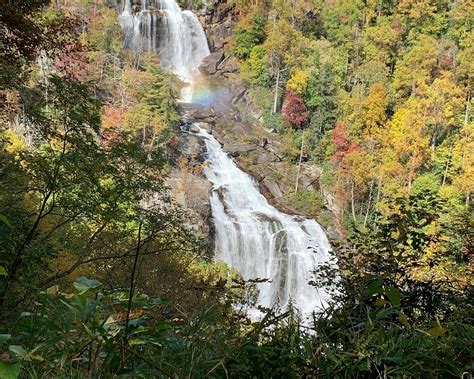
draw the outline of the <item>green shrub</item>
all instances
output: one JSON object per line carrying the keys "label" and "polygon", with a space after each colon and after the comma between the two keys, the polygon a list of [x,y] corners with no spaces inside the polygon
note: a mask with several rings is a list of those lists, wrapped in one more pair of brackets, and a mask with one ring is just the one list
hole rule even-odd
{"label": "green shrub", "polygon": [[319,215],[324,204],[324,200],[321,195],[316,192],[307,190],[303,190],[296,193],[292,193],[286,196],[286,199],[291,206],[297,210],[305,214],[315,217]]}

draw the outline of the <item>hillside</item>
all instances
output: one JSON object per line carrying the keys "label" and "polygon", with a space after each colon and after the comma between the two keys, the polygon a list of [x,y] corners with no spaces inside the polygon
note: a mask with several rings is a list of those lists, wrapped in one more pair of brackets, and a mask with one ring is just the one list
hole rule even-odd
{"label": "hillside", "polygon": [[171,0],[7,0],[0,13],[0,379],[81,377],[185,378],[465,378],[474,376],[474,256],[473,252],[474,126],[472,112],[474,85],[474,1],[386,0],[371,1],[323,0],[264,1],[230,0],[179,1]]}

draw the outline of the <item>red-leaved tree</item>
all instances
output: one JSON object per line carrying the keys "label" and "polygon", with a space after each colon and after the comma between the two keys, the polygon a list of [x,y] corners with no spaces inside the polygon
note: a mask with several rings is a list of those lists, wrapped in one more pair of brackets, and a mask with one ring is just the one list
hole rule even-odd
{"label": "red-leaved tree", "polygon": [[332,162],[339,165],[343,162],[345,157],[358,150],[356,145],[351,142],[349,133],[347,127],[346,123],[338,121],[336,124],[332,134],[332,141],[336,149],[335,154],[331,158]]}
{"label": "red-leaved tree", "polygon": [[297,94],[294,90],[289,89],[286,90],[283,104],[282,109],[282,115],[285,121],[293,126],[300,128],[308,120],[310,115],[304,102],[301,96]]}

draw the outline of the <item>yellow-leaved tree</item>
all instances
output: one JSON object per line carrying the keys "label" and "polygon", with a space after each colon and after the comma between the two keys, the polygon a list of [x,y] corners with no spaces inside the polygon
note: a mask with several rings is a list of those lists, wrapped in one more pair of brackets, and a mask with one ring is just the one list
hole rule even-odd
{"label": "yellow-leaved tree", "polygon": [[388,149],[391,153],[395,164],[391,173],[392,178],[397,178],[400,184],[405,183],[411,188],[411,184],[416,177],[418,171],[426,164],[430,157],[430,153],[429,144],[430,140],[427,131],[426,116],[421,113],[420,105],[416,98],[410,98],[404,107],[399,108],[394,115],[391,122],[388,135]]}

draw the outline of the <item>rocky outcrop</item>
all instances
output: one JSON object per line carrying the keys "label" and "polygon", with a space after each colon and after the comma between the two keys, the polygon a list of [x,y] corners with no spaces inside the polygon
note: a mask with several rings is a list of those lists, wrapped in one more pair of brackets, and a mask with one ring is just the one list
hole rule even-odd
{"label": "rocky outcrop", "polygon": [[249,143],[244,143],[240,144],[228,144],[223,147],[223,151],[234,157],[236,157],[240,155],[240,154],[244,154],[256,149],[257,149],[257,146],[253,144]]}
{"label": "rocky outcrop", "polygon": [[204,27],[211,51],[221,51],[229,41],[229,38],[232,34],[234,4],[225,0],[204,0],[203,5],[197,12]]}
{"label": "rocky outcrop", "polygon": [[207,57],[206,56],[203,60],[200,66],[199,67],[199,71],[204,74],[207,75],[214,75],[217,71],[219,64],[223,61],[224,57],[224,53],[220,51],[209,54]]}
{"label": "rocky outcrop", "polygon": [[212,53],[205,57],[199,67],[199,71],[203,74],[209,76],[214,76],[228,78],[232,77],[238,70],[238,65],[235,59],[226,57],[222,51],[217,51]]}
{"label": "rocky outcrop", "polygon": [[[289,200],[294,192],[297,168],[294,163],[283,160],[282,147],[276,135],[263,128],[251,118],[240,112],[229,103],[227,108],[200,108],[195,106],[186,110],[183,117],[185,126],[189,131],[196,133],[203,129],[212,134],[223,145],[223,150],[233,157],[240,168],[252,176],[257,182],[262,193],[272,205],[284,212],[310,217],[315,217],[318,221],[335,219],[334,214],[340,211],[333,197],[320,185],[320,178],[323,173],[322,168],[310,163],[303,163],[300,171],[298,185],[299,191],[313,192],[324,199],[324,206],[320,214],[313,214],[312,210],[298,209],[293,208]],[[204,184],[205,180],[202,174],[202,168],[206,158],[206,153],[203,140],[191,134],[183,134],[183,141],[179,148],[182,154],[187,160],[187,171],[182,173],[187,180],[180,184],[187,190],[181,190],[180,201],[188,207],[192,207],[196,215],[200,217],[201,222],[196,222],[202,232],[207,234],[211,242],[213,237],[209,222],[211,215],[208,195],[211,187]],[[342,237],[339,228],[326,222],[322,225],[327,228],[328,236],[335,242]],[[198,198],[196,200],[188,195],[189,190]],[[207,228],[202,226],[208,222]]]}
{"label": "rocky outcrop", "polygon": [[278,183],[274,180],[270,179],[269,177],[265,177],[262,181],[261,184],[266,187],[266,188],[273,198],[277,200],[283,197],[284,195],[280,188]]}
{"label": "rocky outcrop", "polygon": [[[209,255],[212,255],[213,229],[213,225],[210,220],[211,216],[211,207],[210,203],[211,185],[204,176],[202,171],[206,160],[206,149],[203,139],[190,133],[183,133],[177,132],[178,144],[174,150],[173,159],[174,163],[169,171],[166,182],[170,189],[173,197],[182,207],[186,209],[188,217],[188,225],[204,238],[208,240],[209,251]],[[201,124],[204,130],[205,125]]]}

